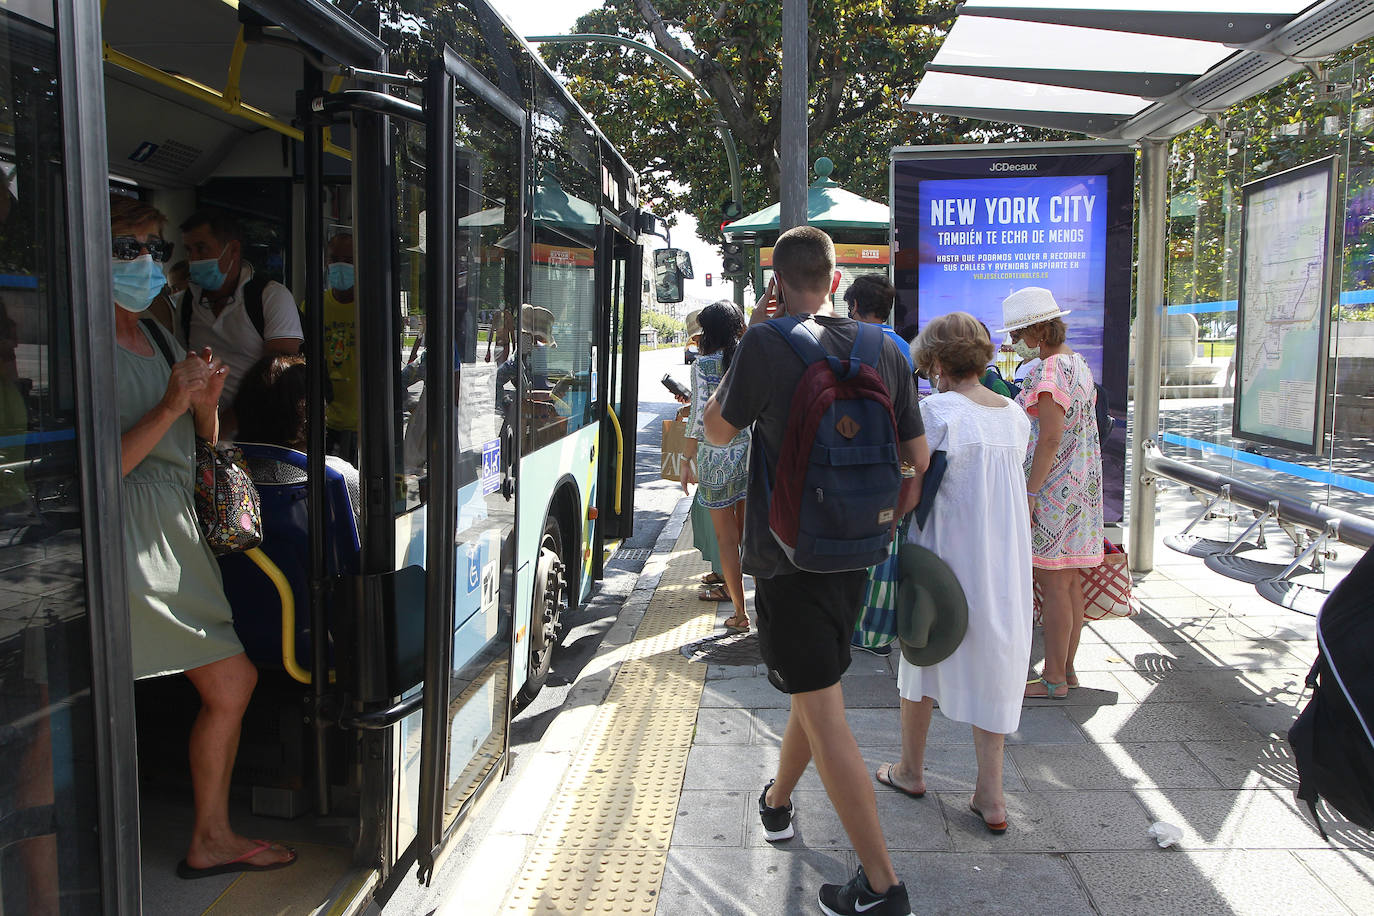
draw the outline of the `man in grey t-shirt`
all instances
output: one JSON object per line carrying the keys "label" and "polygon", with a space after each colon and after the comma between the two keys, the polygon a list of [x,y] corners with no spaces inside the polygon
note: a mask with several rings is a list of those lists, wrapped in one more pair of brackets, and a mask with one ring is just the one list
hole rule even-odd
{"label": "man in grey t-shirt", "polygon": [[[840,679],[850,660],[850,636],[862,607],[867,570],[822,574],[797,569],[787,559],[769,531],[767,496],[759,482],[771,478],[787,427],[793,393],[806,367],[779,333],[761,324],[773,316],[772,284],[755,311],[725,378],[705,409],[706,439],[721,446],[747,425],[754,428],[742,555],[743,569],[754,576],[760,645],[772,683],[790,695],[790,716],[783,738],[778,772],[759,798],[760,816],[769,842],[792,837],[790,794],[812,758],[863,867],[847,885],[822,885],[819,898],[825,912],[874,916],[909,916],[906,887],[897,881],[879,825],[873,788],[845,715]],[[847,359],[858,332],[857,322],[835,315],[831,299],[839,280],[831,238],[819,230],[800,226],[781,235],[774,250],[775,284],[782,313],[809,317],[822,348]],[[897,344],[885,337],[877,370],[891,394],[902,460],[919,472],[903,489],[899,513],[905,515],[918,501],[920,475],[929,459],[908,360]]]}

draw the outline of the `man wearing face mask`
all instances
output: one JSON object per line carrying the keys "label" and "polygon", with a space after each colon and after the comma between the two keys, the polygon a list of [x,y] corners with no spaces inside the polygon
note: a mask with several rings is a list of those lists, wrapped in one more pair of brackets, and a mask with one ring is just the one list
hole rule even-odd
{"label": "man wearing face mask", "polygon": [[189,348],[194,351],[208,347],[229,366],[223,393],[222,423],[230,434],[235,424],[227,405],[232,403],[244,373],[266,354],[297,354],[303,339],[299,312],[290,291],[279,282],[255,279],[253,266],[243,259],[242,233],[236,221],[224,211],[208,208],[196,212],[180,225],[189,261],[190,284],[181,306],[183,327]]}
{"label": "man wearing face mask", "polygon": [[332,388],[332,397],[326,407],[327,448],[329,452],[356,462],[358,443],[359,378],[356,343],[357,329],[357,305],[355,301],[354,256],[354,241],[351,232],[341,230],[331,238],[327,247],[327,286],[323,299],[324,323],[324,353]]}

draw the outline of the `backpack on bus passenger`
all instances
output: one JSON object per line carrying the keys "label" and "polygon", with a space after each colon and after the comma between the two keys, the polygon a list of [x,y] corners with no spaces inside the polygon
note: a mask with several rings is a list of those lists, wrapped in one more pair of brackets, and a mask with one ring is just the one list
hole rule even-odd
{"label": "backpack on bus passenger", "polygon": [[832,356],[821,346],[806,321],[790,316],[764,325],[781,334],[807,367],[793,394],[788,423],[771,486],[769,524],[773,536],[793,565],[805,571],[826,572],[866,569],[885,559],[894,536],[901,485],[897,427],[889,390],[876,370],[885,335],[878,328],[861,322],[848,360]]}
{"label": "backpack on bus passenger", "polygon": [[[244,306],[250,321],[260,337],[264,337],[265,320],[263,295],[267,285],[272,280],[255,275],[243,285]],[[189,348],[189,333],[192,317],[192,291],[188,288],[183,294],[179,308],[181,324],[181,342]]]}
{"label": "backpack on bus passenger", "polygon": [[1374,590],[1374,551],[1369,551],[1325,600],[1316,621],[1318,657],[1305,681],[1313,696],[1288,732],[1299,777],[1297,798],[1306,801],[1323,840],[1327,837],[1316,808],[1320,797],[1351,822],[1374,831],[1374,620],[1368,595]]}

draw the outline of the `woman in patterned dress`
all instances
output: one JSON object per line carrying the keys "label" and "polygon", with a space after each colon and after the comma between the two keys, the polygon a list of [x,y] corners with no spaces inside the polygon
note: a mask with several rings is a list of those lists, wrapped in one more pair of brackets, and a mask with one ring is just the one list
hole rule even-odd
{"label": "woman in patterned dress", "polygon": [[1079,569],[1099,566],[1103,557],[1102,467],[1095,415],[1095,388],[1091,371],[1085,360],[1067,345],[1063,315],[1049,290],[1031,287],[1015,293],[1002,303],[1006,327],[1019,351],[1038,351],[1041,362],[1032,369],[1017,400],[1031,419],[1031,436],[1025,465],[1032,532],[1033,575],[1042,592],[1045,659],[1041,676],[1027,683],[1025,697],[1063,699],[1079,684],[1073,665],[1083,623],[1083,602]]}
{"label": "woman in patterned dress", "polygon": [[[744,316],[738,306],[727,300],[720,300],[703,309],[699,318],[702,329],[700,355],[692,366],[692,400],[687,432],[689,440],[695,440],[697,457],[684,471],[682,479],[684,491],[690,483],[698,483],[696,501],[709,510],[718,545],[722,576],[735,613],[723,624],[730,629],[745,631],[750,626],[744,603],[740,548],[743,525],[750,439],[750,432],[744,428],[725,446],[712,446],[704,440],[704,407],[730,366],[738,342],[745,330]],[[688,441],[687,446],[689,455],[694,442]]]}

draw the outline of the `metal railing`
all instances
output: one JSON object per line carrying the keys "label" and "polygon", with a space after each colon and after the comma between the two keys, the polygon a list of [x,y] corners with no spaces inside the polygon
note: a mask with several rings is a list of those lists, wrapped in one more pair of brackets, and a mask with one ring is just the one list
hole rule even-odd
{"label": "metal railing", "polygon": [[1230,477],[1164,456],[1153,441],[1145,442],[1143,467],[1147,478],[1151,476],[1163,477],[1214,495],[1220,493],[1223,487],[1228,487],[1230,502],[1260,512],[1276,507],[1274,516],[1277,520],[1318,532],[1330,532],[1331,537],[1343,543],[1367,550],[1374,546],[1374,521],[1366,517],[1318,503],[1297,499],[1240,479]]}

